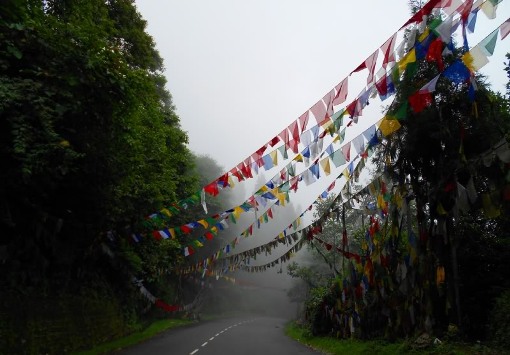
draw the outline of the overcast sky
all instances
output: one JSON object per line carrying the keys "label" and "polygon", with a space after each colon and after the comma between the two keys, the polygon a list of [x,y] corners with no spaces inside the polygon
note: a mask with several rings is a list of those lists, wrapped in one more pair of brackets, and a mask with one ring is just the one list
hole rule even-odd
{"label": "overcast sky", "polygon": [[[396,32],[410,16],[407,0],[376,0],[354,1],[324,0],[317,1],[305,0],[199,0],[173,1],[136,0],[137,9],[148,22],[148,31],[154,38],[157,48],[164,59],[168,87],[184,130],[188,132],[190,149],[198,154],[208,154],[228,171],[270,140],[320,99]],[[508,38],[503,42],[498,42],[489,67],[496,75],[491,76],[495,89],[502,91],[505,83],[503,68],[504,47],[508,47]],[[497,19],[489,21],[480,13],[475,33],[483,38],[510,16],[510,0],[499,5]],[[354,99],[360,90],[354,90],[353,81],[366,81],[366,72],[362,75],[352,75],[348,97]],[[382,117],[379,107],[373,121]]]}

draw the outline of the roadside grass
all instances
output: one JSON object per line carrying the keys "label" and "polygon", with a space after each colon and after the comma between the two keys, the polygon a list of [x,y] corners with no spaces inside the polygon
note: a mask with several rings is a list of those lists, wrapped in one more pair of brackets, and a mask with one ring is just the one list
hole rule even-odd
{"label": "roadside grass", "polygon": [[503,352],[480,345],[475,345],[445,342],[425,349],[414,349],[411,343],[406,341],[394,342],[390,342],[383,340],[378,340],[364,341],[352,339],[338,339],[331,337],[316,337],[309,335],[307,331],[294,322],[291,322],[286,325],[285,331],[286,335],[308,346],[324,353],[333,355],[338,354],[372,354],[384,355],[407,354],[443,354],[460,355],[483,354],[488,355],[505,354]]}
{"label": "roadside grass", "polygon": [[153,323],[145,329],[139,332],[134,333],[128,336],[109,342],[101,344],[89,350],[72,353],[75,355],[93,355],[108,354],[113,352],[142,342],[151,338],[160,333],[169,329],[175,328],[192,324],[194,323],[194,321],[183,319],[163,319],[165,320],[160,320]]}

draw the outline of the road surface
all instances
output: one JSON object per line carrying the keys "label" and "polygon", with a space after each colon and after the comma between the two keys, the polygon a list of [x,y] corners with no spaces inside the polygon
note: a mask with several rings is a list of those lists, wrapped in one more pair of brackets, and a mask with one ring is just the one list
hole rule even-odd
{"label": "road surface", "polygon": [[238,354],[247,355],[282,355],[291,354],[313,355],[321,354],[288,337],[284,333],[285,319],[278,318],[249,316],[245,318],[233,318],[205,321],[196,325],[167,331],[141,344],[116,352],[115,355],[133,355],[137,354],[166,355],[234,355]]}

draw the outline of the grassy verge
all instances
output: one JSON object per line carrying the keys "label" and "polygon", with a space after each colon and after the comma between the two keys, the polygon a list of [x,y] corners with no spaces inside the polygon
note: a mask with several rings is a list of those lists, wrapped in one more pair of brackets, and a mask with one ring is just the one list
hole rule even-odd
{"label": "grassy verge", "polygon": [[306,330],[297,325],[293,321],[286,326],[285,332],[288,336],[302,343],[327,354],[379,354],[383,355],[406,354],[450,354],[455,355],[488,354],[503,354],[497,350],[478,345],[472,345],[442,342],[442,344],[421,350],[413,348],[409,342],[399,342],[391,343],[383,340],[363,341],[351,339],[346,340],[329,337],[314,337],[307,334]]}
{"label": "grassy verge", "polygon": [[76,355],[94,355],[105,354],[137,344],[149,339],[154,336],[166,330],[192,324],[194,321],[179,319],[167,319],[163,320],[157,321],[142,331],[134,333],[126,337],[115,340],[107,343],[101,344],[89,350],[73,353]]}

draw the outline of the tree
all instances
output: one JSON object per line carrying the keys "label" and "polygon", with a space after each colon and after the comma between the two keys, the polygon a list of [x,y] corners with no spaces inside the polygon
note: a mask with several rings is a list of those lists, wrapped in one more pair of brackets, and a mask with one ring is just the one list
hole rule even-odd
{"label": "tree", "polygon": [[[145,24],[130,1],[61,1],[11,2],[2,9],[2,25],[1,87],[2,139],[1,155],[3,183],[0,192],[2,203],[3,243],[10,252],[6,267],[13,267],[10,278],[19,285],[51,278],[48,271],[68,273],[76,263],[81,263],[89,249],[102,241],[108,230],[122,231],[127,224],[138,228],[137,223],[146,215],[160,207],[167,201],[174,201],[193,191],[194,177],[189,173],[192,162],[191,155],[186,146],[187,137],[181,129],[162,75],[162,62],[152,40],[145,32]],[[33,259],[31,263],[19,262],[18,257]]]}
{"label": "tree", "polygon": [[[423,328],[440,332],[451,322],[461,325],[464,319],[461,303],[458,249],[467,237],[460,232],[466,219],[459,217],[459,212],[470,207],[461,204],[459,197],[463,190],[458,190],[464,186],[472,186],[481,197],[471,201],[473,208],[483,208],[486,217],[494,218],[498,209],[491,201],[500,204],[499,196],[504,184],[499,177],[505,169],[499,158],[483,165],[484,155],[498,144],[508,131],[509,124],[508,105],[500,96],[490,91],[481,76],[470,76],[469,71],[463,62],[464,51],[454,48],[452,54],[443,58],[447,71],[443,72],[438,64],[424,58],[407,67],[398,87],[395,100],[389,109],[389,116],[399,117],[402,128],[388,140],[383,156],[391,156],[392,162],[387,168],[394,182],[404,187],[409,186],[416,207],[419,239],[418,251],[420,263],[434,265],[427,269],[415,264],[420,276],[416,290],[420,290],[420,302],[429,305],[422,310]],[[441,73],[433,94],[417,94],[418,90]],[[445,312],[445,304],[454,305],[455,312]],[[439,270],[444,268],[446,274],[444,279],[439,279]],[[431,43],[436,38],[431,34],[432,38],[423,40]],[[398,211],[397,218],[403,213]]]}

